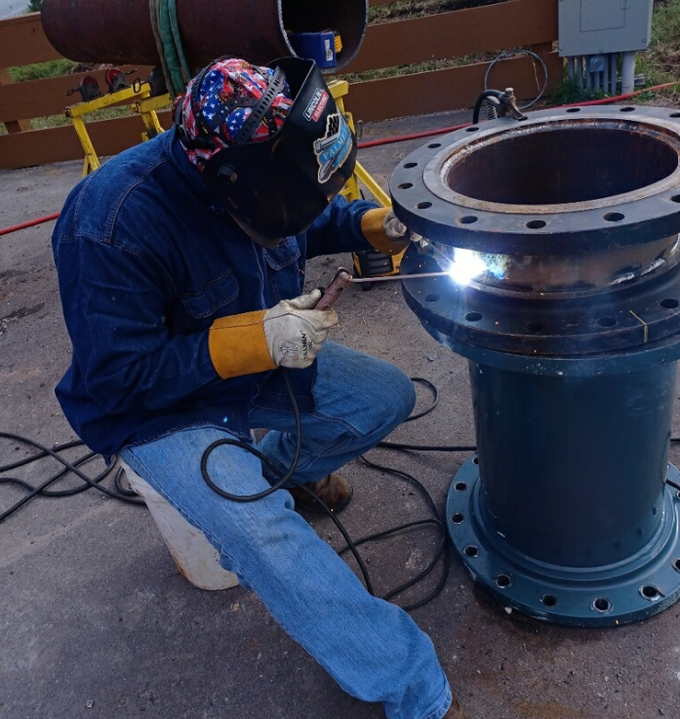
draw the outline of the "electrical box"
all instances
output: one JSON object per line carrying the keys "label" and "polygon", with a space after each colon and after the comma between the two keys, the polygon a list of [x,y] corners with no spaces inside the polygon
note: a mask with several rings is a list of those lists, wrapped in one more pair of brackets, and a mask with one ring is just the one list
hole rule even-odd
{"label": "electrical box", "polygon": [[645,50],[649,45],[652,18],[653,0],[559,0],[559,55],[565,57],[582,56]]}

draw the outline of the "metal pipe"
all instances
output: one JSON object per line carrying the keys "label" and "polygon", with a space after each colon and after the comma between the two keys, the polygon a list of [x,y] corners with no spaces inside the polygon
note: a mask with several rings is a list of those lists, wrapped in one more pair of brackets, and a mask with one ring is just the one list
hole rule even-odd
{"label": "metal pipe", "polygon": [[[206,0],[177,3],[178,24],[185,53],[191,68],[198,69],[217,57],[226,54],[240,56],[256,63],[265,63],[282,56],[296,54],[288,38],[288,32],[319,32],[331,29],[340,33],[343,47],[334,72],[347,65],[356,54],[364,38],[368,16],[368,0],[254,0],[247,2],[212,2]],[[151,24],[148,0],[118,0],[112,3],[101,0],[43,0],[41,18],[46,35],[56,50],[66,57],[82,62],[157,65],[160,60]]]}
{"label": "metal pipe", "polygon": [[[452,479],[446,503],[450,538],[473,579],[507,606],[539,619],[578,626],[609,626],[641,620],[670,606],[680,597],[680,491],[680,472],[667,461],[680,344],[680,121],[671,109],[626,106],[602,108],[574,107],[537,112],[521,123],[505,118],[451,134],[445,144],[430,143],[404,158],[389,181],[394,210],[400,221],[445,253],[466,249],[486,268],[465,287],[446,279],[404,279],[404,297],[430,335],[469,361],[478,450]],[[410,247],[400,265],[405,275],[439,270],[437,256],[427,258]]]}
{"label": "metal pipe", "polygon": [[635,68],[637,53],[635,52],[624,52],[622,55],[622,85],[621,92],[625,94],[634,91],[634,84]]}

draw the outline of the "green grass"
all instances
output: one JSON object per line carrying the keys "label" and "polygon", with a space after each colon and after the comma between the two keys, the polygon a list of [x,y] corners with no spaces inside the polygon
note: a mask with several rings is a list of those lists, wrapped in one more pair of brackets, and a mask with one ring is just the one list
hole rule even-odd
{"label": "green grass", "polygon": [[[680,78],[680,0],[655,0],[652,28],[652,34],[649,50],[639,55],[637,70],[646,76],[646,86],[652,86],[668,82],[677,82]],[[680,84],[662,91],[664,99],[680,104]],[[641,95],[641,101],[650,101],[645,95]]]}
{"label": "green grass", "polygon": [[44,79],[65,75],[70,73],[76,65],[75,61],[64,59],[59,59],[51,61],[10,68],[9,72],[14,82],[19,82]]}

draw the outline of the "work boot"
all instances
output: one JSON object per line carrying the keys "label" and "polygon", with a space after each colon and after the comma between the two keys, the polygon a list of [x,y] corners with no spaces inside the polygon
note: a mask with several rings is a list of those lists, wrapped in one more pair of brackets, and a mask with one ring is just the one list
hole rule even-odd
{"label": "work boot", "polygon": [[457,697],[453,695],[452,703],[449,709],[442,719],[469,719],[468,714],[463,710],[458,701]]}
{"label": "work boot", "polygon": [[[338,474],[332,473],[316,483],[307,483],[303,485],[306,489],[310,490],[332,511],[336,513],[345,508],[349,503],[353,493],[353,489],[349,482]],[[294,487],[289,490],[295,501],[295,509],[315,513],[323,513],[324,509],[318,501],[306,491],[300,487]]]}

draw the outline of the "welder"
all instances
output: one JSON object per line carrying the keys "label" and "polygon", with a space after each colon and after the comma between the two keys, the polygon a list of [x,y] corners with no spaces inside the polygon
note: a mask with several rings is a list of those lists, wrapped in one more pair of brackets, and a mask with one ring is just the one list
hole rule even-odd
{"label": "welder", "polygon": [[[53,245],[64,315],[73,346],[72,364],[55,390],[67,419],[89,448],[109,458],[117,454],[209,539],[220,554],[220,563],[258,596],[284,630],[301,645],[355,698],[382,703],[388,719],[461,719],[466,716],[455,699],[429,639],[402,609],[370,595],[337,553],[313,531],[300,511],[319,509],[320,501],[336,512],[349,503],[353,489],[336,470],[374,446],[411,413],[415,400],[412,380],[392,365],[326,340],[338,319],[335,309],[315,309],[320,290],[305,291],[305,259],[316,255],[363,250],[400,251],[405,246],[404,229],[387,210],[365,201],[346,202],[339,193],[354,167],[357,143],[314,62],[286,57],[264,68],[226,56],[203,68],[176,103],[174,128],[109,160],[71,191],[54,231]],[[234,441],[212,452],[206,468],[212,482],[228,493],[259,498],[248,502],[226,500],[213,491],[200,471],[205,449],[226,438]],[[292,465],[294,486],[269,491]],[[254,446],[262,455],[244,451],[243,446]]]}

